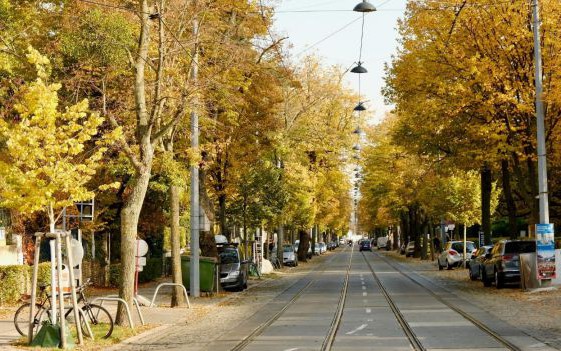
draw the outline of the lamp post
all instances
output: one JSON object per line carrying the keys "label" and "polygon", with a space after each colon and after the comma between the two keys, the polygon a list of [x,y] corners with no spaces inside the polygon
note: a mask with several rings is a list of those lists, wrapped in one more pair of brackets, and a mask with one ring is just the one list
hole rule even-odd
{"label": "lamp post", "polygon": [[[191,233],[190,248],[191,252],[190,267],[190,293],[192,297],[200,297],[200,291],[199,253],[200,216],[199,183],[199,166],[197,162],[193,162],[190,168],[190,211],[191,209],[190,218]],[[197,151],[199,147],[199,121],[196,109],[193,109],[191,113],[191,146],[193,150]],[[198,77],[198,43],[196,43],[193,56],[192,79],[196,85]],[[193,21],[193,33],[195,38],[198,38],[198,22],[196,18]]]}
{"label": "lamp post", "polygon": [[548,189],[547,178],[547,168],[546,153],[544,111],[543,100],[542,65],[540,34],[540,28],[539,7],[538,0],[532,0],[533,14],[534,23],[533,24],[534,46],[535,76],[535,101],[537,125],[537,144],[538,166],[539,208],[539,219],[540,223],[549,223]]}

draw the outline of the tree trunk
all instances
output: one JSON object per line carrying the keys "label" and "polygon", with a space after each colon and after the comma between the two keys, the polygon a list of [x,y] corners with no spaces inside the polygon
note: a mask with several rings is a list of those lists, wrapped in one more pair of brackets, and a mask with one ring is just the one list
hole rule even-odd
{"label": "tree trunk", "polygon": [[110,261],[109,252],[109,233],[105,231],[102,235],[100,246],[100,252],[102,257],[101,266],[103,274],[102,281],[102,285],[105,287],[109,286]]}
{"label": "tree trunk", "polygon": [[537,198],[539,194],[537,171],[536,166],[536,162],[534,162],[532,158],[528,157],[527,162],[528,172],[528,176],[527,178],[530,183],[531,196],[529,198],[532,200],[529,204],[531,211],[531,215],[530,224],[535,224],[539,223],[539,199]]}
{"label": "tree trunk", "polygon": [[[219,216],[220,226],[221,235],[225,235],[227,237],[228,241],[231,241],[232,237],[228,230],[226,220],[226,196],[224,193],[220,193],[218,197],[219,212]],[[244,210],[245,212],[245,207]]]}
{"label": "tree trunk", "polygon": [[277,243],[277,257],[281,266],[282,266],[283,262],[283,252],[284,232],[284,225],[281,223],[278,228]]}
{"label": "tree trunk", "polygon": [[297,253],[298,257],[298,261],[303,262],[307,262],[307,253],[310,246],[310,237],[307,231],[303,229],[299,230],[299,244]]}
{"label": "tree trunk", "polygon": [[[147,0],[141,0],[139,4],[141,26],[135,70],[134,95],[137,121],[136,134],[141,158],[136,163],[135,175],[130,180],[128,186],[130,191],[126,196],[121,214],[121,270],[119,295],[129,306],[133,306],[133,299],[135,292],[135,258],[138,221],[150,178],[153,158],[153,147],[151,143],[152,126],[146,104],[145,77],[145,67],[148,56],[150,37],[150,30],[149,9]],[[127,323],[125,316],[125,307],[120,303],[115,321],[119,326]]]}
{"label": "tree trunk", "polygon": [[508,160],[505,159],[501,161],[502,179],[503,190],[507,207],[509,228],[509,234],[511,239],[516,239],[518,236],[517,221],[516,208],[516,204],[513,195],[511,183],[510,178],[510,173]]}
{"label": "tree trunk", "polygon": [[486,163],[481,170],[481,195],[482,203],[481,207],[482,211],[482,227],[484,234],[484,240],[486,245],[491,244],[491,203],[492,181],[492,175],[491,170]]}
{"label": "tree trunk", "polygon": [[[137,237],[137,228],[140,214],[150,178],[150,172],[146,169],[130,181],[130,192],[127,198],[125,199],[123,208],[121,212],[121,246],[120,251],[121,255],[119,297],[125,300],[129,306],[133,306],[133,299],[135,292],[136,241]],[[125,307],[120,303],[115,321],[119,325],[127,325],[128,322],[125,316]]]}
{"label": "tree trunk", "polygon": [[422,238],[422,242],[421,259],[425,261],[428,257],[428,252],[427,227],[427,221],[424,217],[422,222],[421,229],[421,233],[420,237]]}
{"label": "tree trunk", "polygon": [[[180,250],[180,234],[179,219],[180,215],[179,204],[179,188],[175,185],[169,186],[171,221],[171,239],[170,237],[171,244],[172,276],[172,282],[178,284],[182,284],[182,276]],[[175,307],[180,306],[186,303],[182,288],[175,286],[172,293],[171,307]]]}
{"label": "tree trunk", "polygon": [[315,254],[316,240],[317,232],[317,228],[315,225],[312,227],[311,238],[311,246],[312,258]]}

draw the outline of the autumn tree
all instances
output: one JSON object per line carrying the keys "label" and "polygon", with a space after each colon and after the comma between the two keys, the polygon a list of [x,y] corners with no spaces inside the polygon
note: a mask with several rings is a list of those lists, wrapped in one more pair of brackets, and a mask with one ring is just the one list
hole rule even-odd
{"label": "autumn tree", "polygon": [[5,143],[6,147],[0,150],[0,172],[4,175],[0,187],[0,198],[4,206],[16,209],[24,214],[42,211],[48,215],[50,232],[54,232],[61,209],[72,205],[76,202],[93,199],[96,193],[85,187],[96,173],[100,161],[107,150],[107,145],[112,143],[121,136],[120,128],[99,137],[99,129],[104,120],[98,114],[89,112],[87,100],[83,100],[77,104],[66,107],[61,113],[57,94],[62,85],[50,82],[50,61],[34,49],[29,47],[27,57],[29,64],[35,67],[38,76],[34,82],[24,85],[17,92],[18,97],[12,114],[6,115],[0,120],[0,134]]}

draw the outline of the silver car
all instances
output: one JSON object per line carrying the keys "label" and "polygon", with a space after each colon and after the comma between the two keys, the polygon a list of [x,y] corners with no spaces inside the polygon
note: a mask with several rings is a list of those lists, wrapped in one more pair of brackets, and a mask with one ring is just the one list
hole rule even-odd
{"label": "silver car", "polygon": [[297,251],[294,246],[289,244],[285,244],[284,246],[283,244],[283,264],[286,265],[290,265],[295,267],[298,266]]}
{"label": "silver car", "polygon": [[247,283],[248,261],[241,260],[240,253],[237,246],[224,246],[219,253],[220,261],[220,283],[224,289],[231,289],[240,291],[247,288]]}
{"label": "silver car", "polygon": [[447,269],[451,269],[454,267],[461,266],[465,260],[466,261],[470,259],[472,255],[477,249],[475,245],[472,241],[466,241],[466,251],[468,257],[464,258],[463,253],[463,241],[450,241],[446,243],[444,250],[443,250],[438,257],[437,262],[439,270],[442,270],[445,266]]}

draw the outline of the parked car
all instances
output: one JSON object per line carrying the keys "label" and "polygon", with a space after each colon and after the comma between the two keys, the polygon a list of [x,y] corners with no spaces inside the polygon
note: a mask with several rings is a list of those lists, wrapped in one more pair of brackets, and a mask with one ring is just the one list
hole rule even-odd
{"label": "parked car", "polygon": [[412,257],[414,256],[415,248],[415,241],[409,241],[409,242],[406,246],[404,250],[404,253],[406,257]]}
{"label": "parked car", "polygon": [[463,253],[463,241],[450,241],[446,243],[444,250],[443,250],[438,257],[437,262],[439,270],[441,270],[445,267],[451,269],[454,267],[463,265],[464,260],[468,260],[475,251],[477,249],[475,245],[472,241],[466,241],[466,251],[468,257],[464,258]]}
{"label": "parked car", "polygon": [[528,240],[502,240],[495,244],[491,252],[487,254],[483,264],[482,275],[482,279],[484,286],[491,286],[493,282],[498,289],[503,287],[505,283],[520,283],[520,254],[527,253],[532,253],[536,252],[536,242]]}
{"label": "parked car", "polygon": [[468,268],[469,278],[472,280],[477,280],[481,278],[482,274],[483,264],[486,259],[486,255],[490,252],[494,245],[486,245],[480,247],[471,257],[468,263]]}
{"label": "parked car", "polygon": [[[322,254],[321,249],[319,243],[315,243],[314,250],[314,255],[318,256]],[[311,248],[311,243],[310,246]]]}
{"label": "parked car", "polygon": [[388,238],[386,237],[379,237],[377,240],[377,245],[376,245],[378,249],[386,248],[388,242]]}
{"label": "parked car", "polygon": [[324,242],[320,242],[316,245],[318,245],[320,249],[320,254],[324,254],[327,250],[327,246]]}
{"label": "parked car", "polygon": [[283,265],[290,265],[295,267],[298,266],[298,261],[297,254],[293,245],[289,244],[285,244],[284,246],[283,244]]}
{"label": "parked car", "polygon": [[360,252],[365,251],[372,251],[372,247],[370,241],[368,240],[362,240],[359,245],[359,250]]}
{"label": "parked car", "polygon": [[231,289],[240,291],[247,288],[248,266],[248,261],[242,259],[237,244],[229,244],[218,247],[219,251],[220,265],[220,280],[221,286],[225,289]]}

